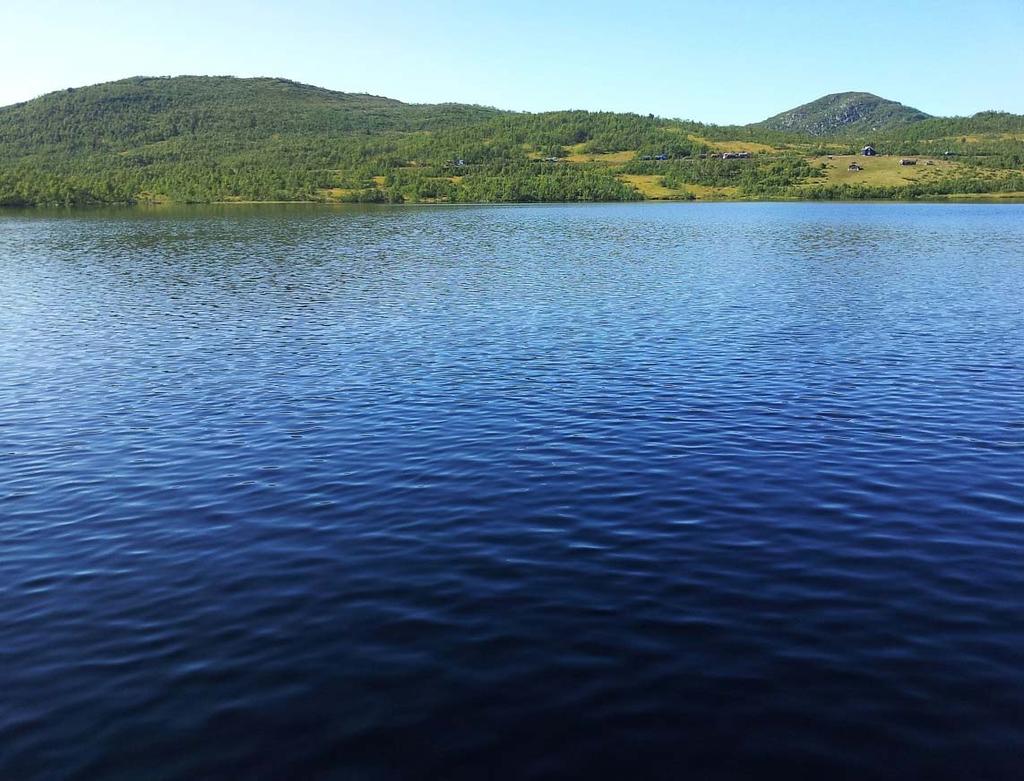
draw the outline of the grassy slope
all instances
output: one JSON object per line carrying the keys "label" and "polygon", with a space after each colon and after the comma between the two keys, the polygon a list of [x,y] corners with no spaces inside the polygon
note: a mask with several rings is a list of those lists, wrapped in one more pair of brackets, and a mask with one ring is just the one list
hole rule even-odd
{"label": "grassy slope", "polygon": [[[899,186],[930,179],[940,179],[962,172],[964,167],[959,163],[942,159],[926,158],[911,158],[918,160],[918,164],[911,166],[900,166],[900,156],[881,155],[869,158],[856,155],[838,155],[836,156],[812,158],[812,162],[826,166],[826,178],[829,184],[861,184],[877,186]],[[849,165],[854,161],[863,169],[860,171],[848,171]],[[931,159],[931,165],[926,164]]]}

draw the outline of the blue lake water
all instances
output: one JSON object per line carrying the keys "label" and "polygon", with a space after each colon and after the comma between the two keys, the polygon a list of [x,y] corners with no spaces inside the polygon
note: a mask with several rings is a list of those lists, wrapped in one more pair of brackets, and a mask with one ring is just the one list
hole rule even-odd
{"label": "blue lake water", "polygon": [[792,203],[379,208],[245,206],[0,215],[0,778],[755,778],[1020,778],[1024,768],[1024,205],[796,204]]}

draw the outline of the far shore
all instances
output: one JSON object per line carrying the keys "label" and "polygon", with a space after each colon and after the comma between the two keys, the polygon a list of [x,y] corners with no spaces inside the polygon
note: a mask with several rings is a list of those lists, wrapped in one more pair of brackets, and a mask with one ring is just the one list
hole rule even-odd
{"label": "far shore", "polygon": [[106,208],[136,208],[153,209],[185,207],[276,205],[331,207],[428,207],[447,206],[451,207],[569,205],[628,204],[699,204],[754,203],[831,203],[854,204],[858,203],[885,204],[964,204],[987,203],[1017,204],[1024,203],[1024,192],[956,194],[910,199],[817,199],[779,197],[769,198],[722,197],[718,198],[650,198],[632,201],[527,201],[505,202],[467,202],[425,201],[393,203],[311,200],[229,200],[198,202],[150,201],[62,205],[58,204],[0,206],[0,214],[50,210],[84,211]]}

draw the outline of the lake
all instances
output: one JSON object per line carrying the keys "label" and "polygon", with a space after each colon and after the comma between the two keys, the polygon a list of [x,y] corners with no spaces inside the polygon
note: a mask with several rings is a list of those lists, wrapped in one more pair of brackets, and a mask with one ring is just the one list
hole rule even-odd
{"label": "lake", "polygon": [[474,207],[243,206],[0,213],[0,778],[752,778],[1020,778],[1024,758],[1024,205],[732,203]]}

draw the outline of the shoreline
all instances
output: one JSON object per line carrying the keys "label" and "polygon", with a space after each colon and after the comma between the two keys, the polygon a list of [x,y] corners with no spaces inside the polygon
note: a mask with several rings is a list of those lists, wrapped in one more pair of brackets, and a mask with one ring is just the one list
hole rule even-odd
{"label": "shoreline", "polygon": [[435,202],[426,201],[394,203],[298,200],[233,200],[190,202],[121,202],[66,205],[62,204],[0,205],[0,214],[44,210],[84,211],[108,208],[140,209],[223,206],[254,206],[258,205],[332,207],[444,207],[589,205],[630,204],[684,204],[688,205],[741,203],[748,204],[811,203],[864,204],[1024,204],[1024,192],[981,194],[953,194],[928,198],[902,199],[889,198],[867,199],[833,199],[781,197],[775,198],[720,198],[700,199],[652,198],[639,200],[579,201]]}

